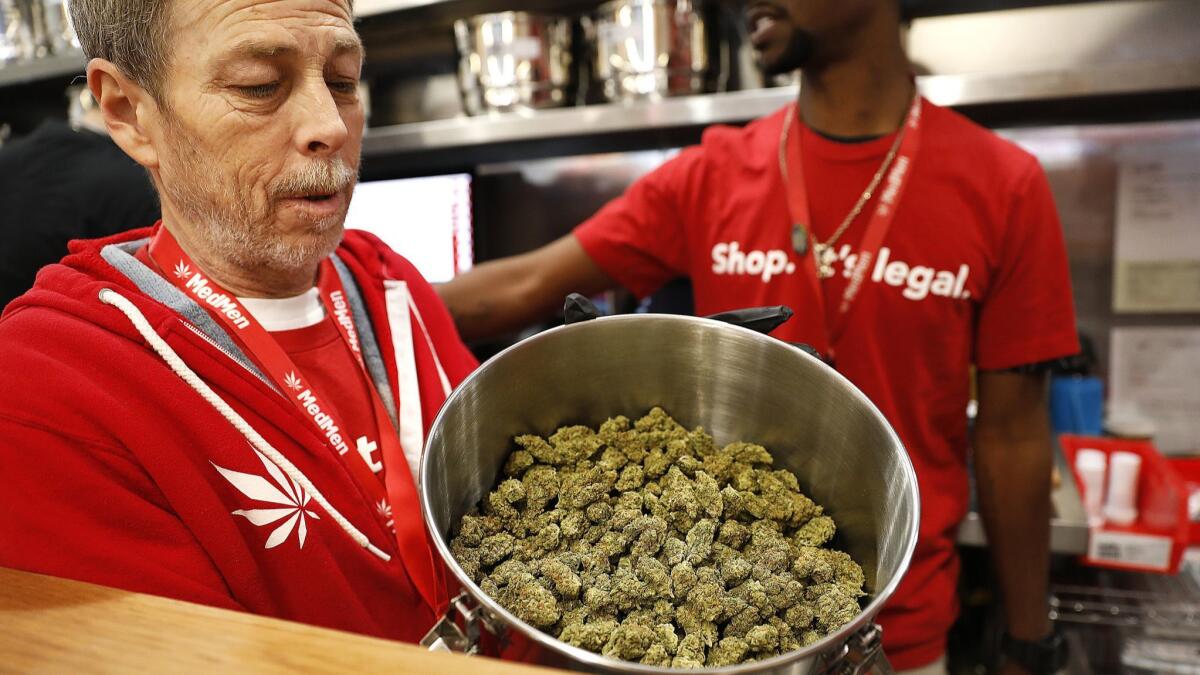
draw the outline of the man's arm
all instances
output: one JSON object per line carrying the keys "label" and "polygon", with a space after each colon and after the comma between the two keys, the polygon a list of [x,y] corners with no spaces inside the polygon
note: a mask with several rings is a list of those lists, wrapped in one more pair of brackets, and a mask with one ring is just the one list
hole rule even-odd
{"label": "man's arm", "polygon": [[1050,633],[1047,603],[1049,560],[1049,535],[1052,450],[1046,400],[1046,375],[980,371],[978,379],[978,410],[973,441],[975,474],[980,507],[1002,594],[1008,633],[1018,640],[1038,641]]}
{"label": "man's arm", "polygon": [[705,202],[706,188],[712,181],[703,146],[697,146],[686,150],[633,183],[622,196],[609,203],[570,234],[532,252],[484,264],[438,289],[464,338],[469,340],[512,332],[559,311],[566,296],[574,291],[588,296],[621,286],[641,298],[651,294],[666,282],[689,274],[688,228],[700,225],[711,210]]}
{"label": "man's arm", "polygon": [[520,329],[561,309],[565,296],[573,292],[591,295],[614,288],[618,285],[591,259],[573,234],[568,235],[528,253],[484,263],[436,289],[450,311],[463,338],[467,340],[490,337]]}

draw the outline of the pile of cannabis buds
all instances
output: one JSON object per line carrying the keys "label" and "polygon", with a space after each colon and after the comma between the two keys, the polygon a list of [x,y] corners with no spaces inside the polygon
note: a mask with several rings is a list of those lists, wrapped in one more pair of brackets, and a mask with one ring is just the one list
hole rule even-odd
{"label": "pile of cannabis buds", "polygon": [[772,470],[773,458],[762,446],[737,441],[720,449],[701,427],[689,432],[658,407],[632,425],[626,417],[609,418],[596,432],[584,426],[562,427],[547,439],[520,435],[504,467],[505,478],[484,501],[481,515],[464,515],[450,548],[456,560],[486,594],[524,621],[569,644],[614,658],[676,668],[717,667],[763,659],[808,645],[858,616],[864,581],[863,569],[845,553],[824,548],[836,531],[833,520],[800,491],[795,475],[786,470]]}

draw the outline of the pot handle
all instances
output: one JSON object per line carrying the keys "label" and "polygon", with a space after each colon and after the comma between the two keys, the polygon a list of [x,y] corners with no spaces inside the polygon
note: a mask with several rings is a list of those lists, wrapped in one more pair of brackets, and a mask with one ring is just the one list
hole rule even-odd
{"label": "pot handle", "polygon": [[[794,312],[788,306],[779,306],[748,308],[710,315],[706,318],[747,328],[764,334],[768,334],[793,316]],[[567,296],[564,303],[564,325],[570,325],[598,318],[602,315],[591,300],[579,293],[572,293]],[[793,346],[831,366],[832,362],[810,345],[802,343],[788,342]]]}
{"label": "pot handle", "polygon": [[809,355],[819,360],[824,364],[832,368],[836,368],[836,365],[833,359],[823,354],[810,345],[804,343],[790,342],[788,344],[799,349]]}
{"label": "pot handle", "polygon": [[[706,318],[736,325],[767,334],[790,319],[795,314],[788,306],[775,306],[759,307],[742,309],[711,315]],[[832,367],[833,362],[809,344],[796,342],[786,343],[799,349]]]}
{"label": "pot handle", "polygon": [[779,306],[755,307],[736,310],[710,315],[705,318],[731,324],[750,329],[760,333],[767,334],[790,319],[795,313],[787,306]]}
{"label": "pot handle", "polygon": [[584,295],[577,293],[571,293],[566,298],[564,304],[564,325],[569,325],[594,319],[600,317],[601,313],[591,301]]}
{"label": "pot handle", "polygon": [[870,623],[849,637],[840,649],[827,656],[817,671],[823,675],[894,675],[894,671],[882,649],[882,638],[883,630],[878,624]]}
{"label": "pot handle", "polygon": [[[781,305],[775,306],[747,308],[711,315],[706,318],[743,327],[765,334],[770,332],[791,318],[795,314],[790,308]],[[601,313],[588,298],[578,293],[570,293],[564,302],[564,324],[569,325],[601,317]]]}

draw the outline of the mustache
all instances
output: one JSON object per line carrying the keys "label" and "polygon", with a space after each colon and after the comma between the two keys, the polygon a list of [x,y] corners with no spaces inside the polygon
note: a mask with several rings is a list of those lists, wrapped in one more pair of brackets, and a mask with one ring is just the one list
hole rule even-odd
{"label": "mustache", "polygon": [[270,191],[272,197],[276,199],[298,197],[317,194],[330,194],[339,192],[353,185],[358,180],[358,171],[349,167],[340,157],[329,160],[313,161],[278,178],[272,185]]}

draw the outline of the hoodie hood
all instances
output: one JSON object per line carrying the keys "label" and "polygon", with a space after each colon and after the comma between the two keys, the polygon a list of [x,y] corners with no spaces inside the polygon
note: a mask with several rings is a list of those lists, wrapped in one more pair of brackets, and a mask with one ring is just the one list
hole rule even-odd
{"label": "hoodie hood", "polygon": [[[5,318],[25,308],[36,306],[49,308],[83,318],[133,338],[137,334],[119,315],[106,311],[98,299],[99,291],[106,287],[131,296],[141,295],[134,281],[105,260],[101,253],[105,246],[125,244],[148,239],[153,233],[153,228],[141,228],[100,239],[71,241],[68,245],[68,255],[59,262],[42,268],[38,273],[33,287],[7,305],[1,318]],[[139,300],[139,308],[153,321],[162,320],[168,313],[165,307],[155,308]]]}
{"label": "hoodie hood", "polygon": [[121,315],[99,301],[100,290],[108,289],[117,292],[131,300],[160,334],[165,322],[186,320],[245,364],[249,361],[202,308],[133,256],[157,231],[155,226],[128,231],[100,239],[70,241],[67,255],[58,263],[44,267],[38,274],[33,287],[6,307],[1,319],[32,306],[46,307],[70,314],[136,340],[138,335]]}
{"label": "hoodie hood", "polygon": [[[28,306],[43,306],[72,314],[133,340],[141,339],[124,316],[99,300],[100,292],[105,289],[116,291],[130,300],[158,333],[163,334],[167,325],[181,323],[198,334],[269,387],[278,390],[228,332],[200,305],[134,256],[136,252],[149,243],[161,223],[99,239],[70,241],[69,253],[60,263],[48,266],[39,272],[33,288],[5,307],[4,316]],[[369,372],[389,412],[395,408],[388,372],[388,364],[381,351],[358,284],[350,268],[369,278],[382,280],[386,274],[386,263],[369,237],[356,230],[349,230],[337,252],[331,257],[346,291]]]}

